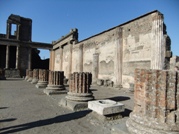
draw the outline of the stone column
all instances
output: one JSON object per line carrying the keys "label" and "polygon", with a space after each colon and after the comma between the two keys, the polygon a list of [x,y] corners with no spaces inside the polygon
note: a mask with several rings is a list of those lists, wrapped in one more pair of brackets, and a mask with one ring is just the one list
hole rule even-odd
{"label": "stone column", "polygon": [[158,13],[154,15],[152,27],[153,38],[152,40],[153,42],[151,46],[151,69],[164,69],[165,57],[164,52],[166,51],[165,48],[163,41],[164,42],[163,25],[163,15],[159,13]]}
{"label": "stone column", "polygon": [[122,63],[123,48],[123,39],[122,28],[118,28],[117,30],[117,34],[119,38],[116,42],[116,48],[114,64],[114,71],[116,78],[115,84],[115,88],[121,88],[122,86],[122,65],[123,61]]}
{"label": "stone column", "polygon": [[19,46],[17,46],[16,49],[16,69],[19,69]]}
{"label": "stone column", "polygon": [[63,82],[64,78],[64,72],[62,71],[49,71],[49,79],[48,84],[45,90],[44,89],[44,93],[46,93],[47,95],[56,94],[60,94],[65,93],[67,92],[63,90],[65,89],[64,86]]}
{"label": "stone column", "polygon": [[5,70],[1,68],[0,69],[0,80],[6,80],[5,74]]}
{"label": "stone column", "polygon": [[93,100],[94,98],[92,93],[90,89],[90,86],[92,82],[92,74],[87,72],[82,72],[78,73],[76,72],[72,74],[71,75],[69,81],[69,91],[67,96],[65,97],[69,100],[73,101],[86,102],[90,100]]}
{"label": "stone column", "polygon": [[93,58],[92,71],[92,75],[93,79],[92,84],[97,84],[98,75],[99,69],[99,55],[100,54],[97,53],[93,54]]}
{"label": "stone column", "polygon": [[30,70],[29,71],[28,77],[29,76],[27,80],[29,82],[31,82],[33,78],[33,72],[34,71]]}
{"label": "stone column", "polygon": [[33,69],[33,78],[31,83],[33,84],[37,84],[39,77],[39,69]]}
{"label": "stone column", "polygon": [[79,72],[83,72],[83,45],[82,43],[79,47]]}
{"label": "stone column", "polygon": [[6,48],[6,67],[4,68],[8,69],[9,67],[9,47],[11,47],[7,45]]}
{"label": "stone column", "polygon": [[73,43],[69,42],[70,47],[69,60],[69,70],[68,79],[70,77],[72,68],[72,52],[74,41]]}
{"label": "stone column", "polygon": [[18,24],[17,26],[17,30],[16,37],[18,41],[19,39],[19,34],[20,28],[20,24]]}
{"label": "stone column", "polygon": [[8,39],[9,39],[11,34],[11,23],[7,22],[6,37]]}
{"label": "stone column", "polygon": [[158,70],[136,69],[135,72],[135,76],[134,97],[134,109],[126,123],[127,126],[129,131],[134,134],[145,134],[143,133],[152,134],[175,134],[179,133],[179,81],[178,76],[179,78],[179,72],[174,71]]}
{"label": "stone column", "polygon": [[60,66],[59,70],[62,71],[63,69],[63,48],[64,47],[60,46]]}
{"label": "stone column", "polygon": [[30,47],[28,50],[28,69],[31,69],[31,51],[32,51]]}
{"label": "stone column", "polygon": [[39,80],[37,84],[36,83],[36,88],[46,88],[48,83],[48,72],[50,71],[43,69],[39,69]]}

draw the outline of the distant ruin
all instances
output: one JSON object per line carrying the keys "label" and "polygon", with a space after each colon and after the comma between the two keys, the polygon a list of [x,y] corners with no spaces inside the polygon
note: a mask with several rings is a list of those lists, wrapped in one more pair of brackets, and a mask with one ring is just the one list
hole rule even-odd
{"label": "distant ruin", "polygon": [[[7,23],[6,34],[0,34],[0,68],[5,68],[5,73],[6,77],[20,77],[25,76],[25,71],[26,69],[43,68],[48,69],[49,65],[49,60],[41,60],[40,56],[37,54],[39,54],[39,50],[37,50],[37,48],[48,49],[52,48],[52,45],[47,43],[32,42],[31,40],[32,32],[32,20],[28,18],[26,18],[16,15],[11,14],[8,18]],[[15,26],[16,30],[14,31],[12,30],[12,26]]]}

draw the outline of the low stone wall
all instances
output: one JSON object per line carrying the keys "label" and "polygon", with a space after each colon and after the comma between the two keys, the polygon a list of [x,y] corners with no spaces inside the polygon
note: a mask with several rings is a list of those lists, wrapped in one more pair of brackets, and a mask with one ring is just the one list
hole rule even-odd
{"label": "low stone wall", "polygon": [[130,117],[126,123],[128,129],[131,133],[140,134],[145,134],[143,133],[152,134],[167,134],[171,133],[174,134],[178,134],[179,132],[179,72],[173,71],[160,70],[140,69],[136,69],[135,72],[135,76],[134,97],[134,109],[132,113],[131,112]]}
{"label": "low stone wall", "polygon": [[20,74],[20,70],[18,69],[5,69],[5,77],[8,78],[21,78]]}

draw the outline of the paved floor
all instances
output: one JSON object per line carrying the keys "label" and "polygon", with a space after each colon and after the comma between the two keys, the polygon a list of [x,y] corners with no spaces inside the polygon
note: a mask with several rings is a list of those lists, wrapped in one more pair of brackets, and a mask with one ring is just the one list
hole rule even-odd
{"label": "paved floor", "polygon": [[92,90],[96,99],[100,99],[109,98],[116,101],[119,101],[125,104],[126,108],[125,112],[123,114],[124,118],[118,120],[110,121],[103,121],[95,118],[90,110],[86,110],[78,112],[74,112],[66,108],[58,106],[58,102],[59,102],[61,98],[65,97],[65,95],[54,95],[48,96],[43,93],[43,89],[37,89],[34,85],[27,82],[22,79],[10,79],[6,80],[1,80],[0,83],[0,134],[7,134],[11,133],[18,134],[111,134],[111,129],[115,124],[119,124],[123,122],[127,119],[129,114],[133,107],[133,94],[124,90],[119,90],[109,89],[102,87],[94,87],[96,86],[91,87]]}

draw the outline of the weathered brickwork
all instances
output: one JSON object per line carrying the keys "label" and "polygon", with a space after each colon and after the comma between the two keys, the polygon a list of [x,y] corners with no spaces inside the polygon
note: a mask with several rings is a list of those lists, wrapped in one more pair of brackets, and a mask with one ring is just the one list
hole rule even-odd
{"label": "weathered brickwork", "polygon": [[44,88],[44,93],[48,94],[46,95],[57,94],[66,93],[66,91],[64,92],[65,91],[61,91],[65,89],[63,82],[64,78],[64,72],[62,71],[49,71],[49,77],[48,84],[46,88],[45,90]]}
{"label": "weathered brickwork", "polygon": [[45,69],[39,69],[39,79],[37,84],[36,85],[37,88],[45,88],[47,86],[48,82],[48,75],[49,71]]}
{"label": "weathered brickwork", "polygon": [[172,132],[176,132],[179,133],[179,81],[178,76],[179,78],[179,72],[173,71],[160,70],[142,69],[136,69],[135,72],[135,76],[134,97],[135,103],[133,112],[130,114],[130,118],[127,122],[127,124],[129,131],[139,134],[146,132],[150,134],[151,133],[163,134],[164,132],[167,134]]}
{"label": "weathered brickwork", "polygon": [[38,82],[39,76],[39,69],[33,69],[33,78],[31,83],[34,84],[36,84]]}
{"label": "weathered brickwork", "polygon": [[28,75],[29,76],[27,80],[29,82],[31,82],[33,78],[33,71],[31,70],[29,70]]}
{"label": "weathered brickwork", "polygon": [[68,96],[66,98],[70,100],[77,101],[86,101],[91,100],[95,97],[93,97],[90,89],[90,86],[92,82],[92,74],[87,72],[79,72],[81,73],[73,72],[75,73],[71,74],[69,82],[69,89]]}

